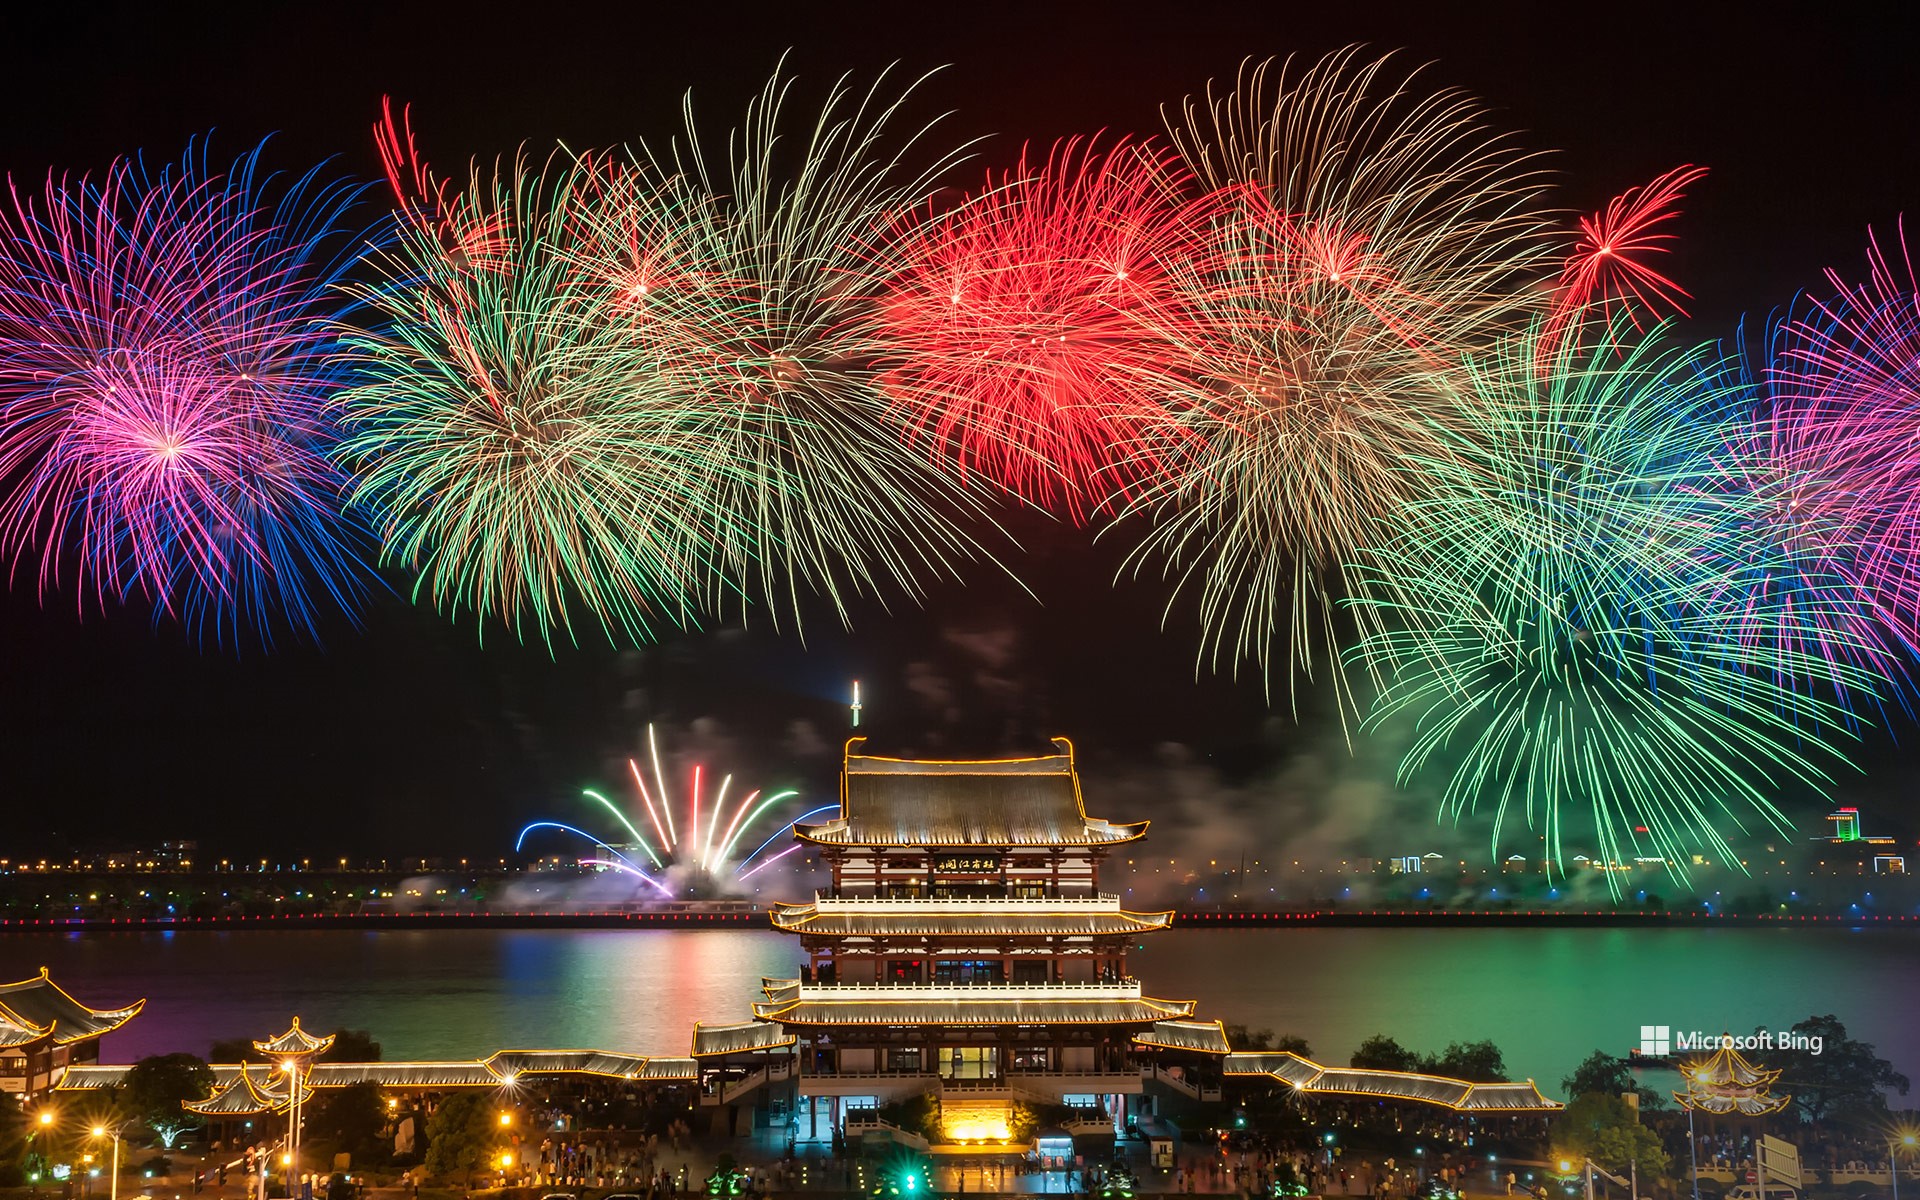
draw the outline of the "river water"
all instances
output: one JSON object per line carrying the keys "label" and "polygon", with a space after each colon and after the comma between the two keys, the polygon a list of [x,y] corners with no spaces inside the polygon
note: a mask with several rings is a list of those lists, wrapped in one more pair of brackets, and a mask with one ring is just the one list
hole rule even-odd
{"label": "river water", "polygon": [[[1343,1064],[1358,1041],[1380,1031],[1419,1051],[1487,1037],[1499,1044],[1514,1078],[1535,1078],[1548,1093],[1594,1048],[1623,1055],[1648,1023],[1712,1033],[1781,1029],[1810,1015],[1832,1013],[1917,1081],[1920,1069],[1920,931],[1823,928],[1179,929],[1149,937],[1129,960],[1153,996],[1199,1000],[1199,1015],[1306,1037],[1322,1062]],[[107,1062],[181,1050],[204,1054],[214,1038],[277,1034],[296,1013],[308,1029],[365,1028],[382,1044],[385,1059],[476,1058],[504,1048],[589,1048],[667,1055],[686,1054],[693,1023],[743,1020],[762,976],[791,976],[798,960],[796,941],[767,930],[326,930],[281,931],[12,934],[0,938],[0,981],[27,977],[46,965],[58,983],[97,1009],[147,998],[145,1012],[104,1042]]]}

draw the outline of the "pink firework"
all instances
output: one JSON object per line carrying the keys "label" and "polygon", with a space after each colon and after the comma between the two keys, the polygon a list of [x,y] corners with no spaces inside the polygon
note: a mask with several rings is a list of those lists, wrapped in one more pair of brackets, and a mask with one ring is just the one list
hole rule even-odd
{"label": "pink firework", "polygon": [[1832,552],[1882,622],[1910,647],[1920,645],[1920,285],[1902,233],[1889,254],[1876,237],[1870,241],[1868,279],[1850,286],[1837,271],[1827,273],[1836,294],[1789,324],[1787,344],[1772,375],[1778,409],[1776,439],[1801,482],[1799,503],[1824,514],[1823,523],[1833,527]]}
{"label": "pink firework", "polygon": [[225,642],[285,626],[312,633],[322,597],[351,613],[371,581],[358,557],[365,531],[344,509],[345,478],[327,457],[336,435],[327,407],[338,382],[330,356],[345,303],[335,287],[368,232],[345,224],[360,189],[316,183],[316,172],[281,185],[258,171],[258,148],[224,172],[210,171],[199,153],[153,177],[135,159],[114,163],[99,184],[53,178],[37,197],[14,192],[11,210],[0,210],[0,429],[0,547],[16,568],[32,560],[41,592],[69,585],[103,605],[135,596]]}
{"label": "pink firework", "polygon": [[1037,167],[1026,162],[954,211],[914,231],[900,249],[879,307],[882,337],[891,348],[884,380],[889,395],[907,411],[914,430],[963,473],[979,473],[1026,502],[1063,512],[1077,522],[1157,466],[1130,455],[1138,425],[1152,410],[1148,382],[1164,373],[1151,363],[1159,345],[1143,315],[1167,305],[1167,262],[1192,252],[1196,231],[1176,197],[1186,179],[1169,157],[1146,145],[1123,141],[1102,150],[1093,139],[1059,143]]}

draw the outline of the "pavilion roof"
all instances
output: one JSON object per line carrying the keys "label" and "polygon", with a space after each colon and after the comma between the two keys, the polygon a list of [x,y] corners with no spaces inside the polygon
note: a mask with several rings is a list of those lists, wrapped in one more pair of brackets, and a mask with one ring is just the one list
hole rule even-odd
{"label": "pavilion roof", "polygon": [[98,1064],[80,1064],[67,1067],[54,1089],[64,1091],[80,1091],[114,1087],[120,1084],[131,1069],[131,1064],[102,1065]]}
{"label": "pavilion roof", "polygon": [[1144,835],[1148,823],[1115,824],[1085,815],[1070,742],[1055,738],[1059,753],[1031,758],[994,760],[908,760],[855,755],[850,750],[864,738],[850,741],[841,779],[841,812],[824,822],[794,826],[796,837],[824,844],[1000,847],[1094,845],[1129,841]]}
{"label": "pavilion roof", "polygon": [[591,1050],[524,1050],[499,1052],[485,1061],[486,1068],[506,1081],[525,1073],[548,1073],[588,1074],[628,1079],[641,1077],[651,1059],[647,1056]]}
{"label": "pavilion roof", "polygon": [[794,1045],[797,1039],[776,1024],[757,1020],[742,1023],[711,1025],[695,1022],[691,1053],[696,1058],[700,1057],[776,1049]]}
{"label": "pavilion roof", "polygon": [[0,1048],[30,1044],[47,1036],[53,1027],[28,1024],[0,1014]]}
{"label": "pavilion roof", "polygon": [[[66,1044],[101,1035],[119,1027],[139,1013],[145,1002],[141,999],[121,1009],[97,1010],[82,1004],[50,980],[47,969],[43,967],[38,976],[8,984],[0,984],[0,1019],[20,1028],[41,1031],[36,1037],[50,1032],[55,1043]],[[0,1042],[4,1044],[22,1044],[18,1042]]]}
{"label": "pavilion roof", "polygon": [[204,1101],[184,1102],[181,1107],[200,1114],[229,1116],[284,1111],[292,1105],[294,1087],[299,1087],[302,1102],[311,1095],[313,1088],[309,1082],[298,1081],[271,1064],[241,1064],[234,1077],[221,1085]]}
{"label": "pavilion roof", "polygon": [[1679,1091],[1672,1093],[1681,1106],[1717,1115],[1738,1114],[1748,1116],[1760,1116],[1780,1111],[1791,1102],[1791,1095],[1774,1095],[1767,1090],[1754,1091],[1726,1092]]}
{"label": "pavilion roof", "polygon": [[1138,1044],[1151,1047],[1188,1050],[1224,1055],[1231,1051],[1221,1021],[1166,1020],[1157,1022],[1151,1029],[1134,1037],[1133,1041]]}
{"label": "pavilion roof", "polygon": [[1135,999],[1078,998],[1039,999],[1028,996],[1005,998],[913,998],[909,987],[900,989],[906,995],[868,998],[778,998],[752,1004],[755,1016],[787,1025],[825,1026],[840,1025],[1063,1025],[1105,1024],[1148,1025],[1165,1019],[1191,1016],[1194,1001],[1169,1001],[1142,997]]}
{"label": "pavilion roof", "polygon": [[1172,912],[1138,913],[1123,911],[1050,911],[1042,906],[1010,905],[1002,910],[970,911],[943,911],[913,910],[903,901],[901,910],[821,912],[811,903],[777,904],[770,915],[775,927],[785,932],[829,936],[864,936],[1129,935],[1166,929],[1172,922]]}
{"label": "pavilion roof", "polygon": [[1517,1083],[1481,1083],[1421,1073],[1345,1068],[1328,1068],[1291,1052],[1228,1053],[1223,1064],[1225,1074],[1246,1075],[1266,1074],[1283,1081],[1300,1091],[1315,1094],[1360,1096],[1417,1101],[1464,1111],[1489,1112],[1530,1112],[1559,1110],[1562,1105],[1541,1095],[1532,1081]]}
{"label": "pavilion roof", "polygon": [[[527,1074],[588,1074],[610,1078],[657,1081],[695,1079],[699,1073],[693,1057],[632,1055],[594,1050],[516,1050],[499,1052],[485,1060],[313,1063],[303,1071],[303,1098],[316,1089],[339,1088],[369,1082],[391,1087],[426,1088],[502,1087]],[[190,1110],[209,1115],[238,1115],[284,1110],[290,1101],[285,1073],[273,1064],[213,1064],[214,1093],[206,1100],[186,1105]],[[57,1089],[75,1091],[112,1087],[123,1081],[131,1066],[87,1064],[68,1068]],[[772,1030],[771,1046],[790,1046],[795,1039],[774,1027],[751,1021],[740,1026],[710,1027],[708,1032],[759,1029]]]}
{"label": "pavilion roof", "polygon": [[1724,1045],[1705,1059],[1680,1065],[1679,1071],[1694,1087],[1769,1087],[1777,1081],[1782,1072],[1778,1069],[1769,1069],[1756,1066],[1730,1046]]}
{"label": "pavilion roof", "polygon": [[278,1056],[298,1056],[322,1053],[335,1042],[335,1034],[316,1037],[302,1030],[299,1018],[295,1016],[286,1032],[264,1041],[253,1041],[255,1049],[266,1054]]}

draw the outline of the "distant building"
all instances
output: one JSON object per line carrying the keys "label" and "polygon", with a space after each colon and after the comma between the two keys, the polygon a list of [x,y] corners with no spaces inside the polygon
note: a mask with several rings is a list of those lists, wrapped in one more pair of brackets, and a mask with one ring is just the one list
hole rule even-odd
{"label": "distant building", "polygon": [[98,1062],[100,1037],[124,1024],[141,1010],[144,999],[117,1010],[96,1010],[83,1005],[51,981],[44,967],[37,977],[0,986],[0,1090],[30,1102],[52,1090],[70,1066]]}
{"label": "distant building", "polygon": [[1829,814],[1826,820],[1834,824],[1834,831],[1831,835],[1810,839],[1817,843],[1836,845],[1894,845],[1897,839],[1887,836],[1867,836],[1862,832],[1859,811],[1856,807],[1842,807]]}

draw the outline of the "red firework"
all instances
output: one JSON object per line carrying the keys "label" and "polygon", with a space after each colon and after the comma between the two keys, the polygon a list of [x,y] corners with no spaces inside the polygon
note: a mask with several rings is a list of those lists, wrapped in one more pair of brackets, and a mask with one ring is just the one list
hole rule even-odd
{"label": "red firework", "polygon": [[1187,179],[1162,151],[1124,140],[1104,150],[1092,139],[1060,142],[1037,169],[1026,163],[948,215],[909,233],[877,312],[888,349],[887,393],[907,410],[913,429],[964,474],[977,472],[1024,501],[1068,515],[1076,524],[1156,467],[1135,455],[1138,425],[1154,410],[1149,390],[1158,340],[1148,335],[1147,313],[1166,307],[1167,263],[1190,252],[1197,231],[1177,199]]}
{"label": "red firework", "polygon": [[1678,215],[1678,204],[1688,187],[1708,174],[1706,168],[1688,165],[1671,170],[1614,198],[1602,212],[1579,218],[1580,237],[1563,265],[1542,346],[1544,352],[1556,346],[1568,327],[1579,323],[1596,308],[1602,324],[1611,322],[1617,311],[1624,311],[1637,329],[1644,330],[1643,318],[1658,320],[1669,310],[1686,315],[1682,300],[1692,298],[1678,283],[1648,266],[1647,257],[1668,252],[1675,235],[1660,228]]}
{"label": "red firework", "polygon": [[373,132],[388,183],[394,195],[398,212],[409,222],[438,236],[452,265],[460,269],[503,271],[508,267],[509,242],[503,216],[479,214],[462,203],[458,192],[451,201],[447,196],[447,181],[436,178],[419,154],[410,123],[410,105],[404,108],[397,123],[393,115],[390,97],[382,97],[382,119],[374,125]]}

